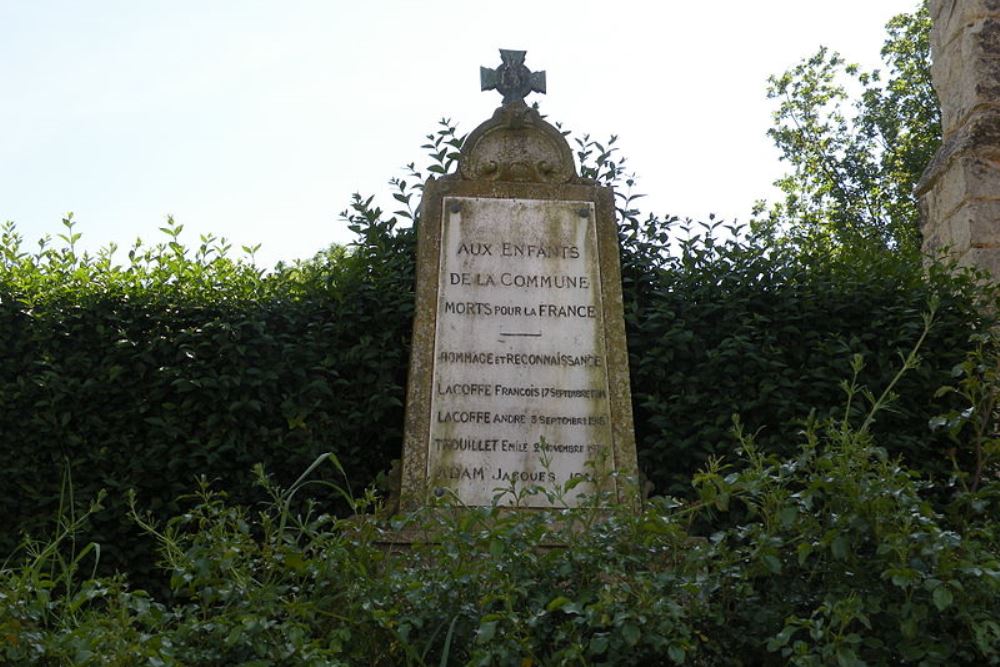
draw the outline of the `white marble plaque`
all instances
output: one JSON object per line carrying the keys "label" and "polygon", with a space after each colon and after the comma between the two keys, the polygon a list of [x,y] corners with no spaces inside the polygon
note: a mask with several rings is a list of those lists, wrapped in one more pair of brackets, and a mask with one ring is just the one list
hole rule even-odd
{"label": "white marble plaque", "polygon": [[[451,489],[463,503],[472,506],[490,505],[500,493],[502,504],[511,504],[514,496],[503,492],[537,486],[556,492],[571,478],[594,473],[594,466],[614,468],[599,259],[593,204],[589,202],[447,197],[443,200],[441,247],[427,473],[431,487]],[[561,501],[573,507],[579,495],[594,492],[588,481],[567,492]],[[548,507],[553,504],[544,493],[523,496],[520,506]]]}

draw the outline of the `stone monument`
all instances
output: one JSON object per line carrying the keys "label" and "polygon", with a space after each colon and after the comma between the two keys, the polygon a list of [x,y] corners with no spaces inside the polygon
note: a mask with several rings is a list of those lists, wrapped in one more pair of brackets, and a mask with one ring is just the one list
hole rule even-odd
{"label": "stone monument", "polygon": [[531,72],[524,64],[525,51],[501,50],[502,64],[496,69],[481,68],[482,90],[495,89],[504,96],[501,107],[465,139],[456,173],[425,183],[418,229],[416,308],[408,388],[400,500],[401,510],[423,507],[432,496],[449,495],[465,506],[511,505],[530,508],[574,505],[598,492],[622,501],[631,493],[625,479],[637,475],[613,191],[577,175],[572,152],[563,135],[523,101],[530,92],[545,92],[545,72]]}
{"label": "stone monument", "polygon": [[943,143],[916,188],[923,211],[923,250],[933,255],[946,248],[961,264],[975,266],[989,271],[995,280],[1000,280],[1000,0],[930,0],[928,4],[933,21],[931,37],[933,83],[941,103]]}

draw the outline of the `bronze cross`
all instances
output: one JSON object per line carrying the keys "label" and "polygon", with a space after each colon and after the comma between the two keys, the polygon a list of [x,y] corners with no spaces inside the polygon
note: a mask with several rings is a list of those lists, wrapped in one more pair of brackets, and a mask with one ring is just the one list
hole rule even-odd
{"label": "bronze cross", "polygon": [[517,103],[524,104],[524,98],[532,92],[545,93],[546,89],[545,71],[532,72],[524,65],[525,51],[508,50],[500,49],[502,64],[495,69],[480,67],[481,83],[481,90],[485,91],[494,89],[503,95],[503,105]]}

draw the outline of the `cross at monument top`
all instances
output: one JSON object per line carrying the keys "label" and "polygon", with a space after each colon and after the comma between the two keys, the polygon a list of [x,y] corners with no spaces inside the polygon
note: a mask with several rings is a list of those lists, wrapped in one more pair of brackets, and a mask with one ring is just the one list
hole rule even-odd
{"label": "cross at monument top", "polygon": [[480,67],[481,83],[481,90],[496,90],[503,95],[503,106],[515,103],[524,104],[524,98],[532,92],[545,93],[546,89],[545,71],[532,72],[524,65],[525,51],[500,49],[502,64],[495,69]]}

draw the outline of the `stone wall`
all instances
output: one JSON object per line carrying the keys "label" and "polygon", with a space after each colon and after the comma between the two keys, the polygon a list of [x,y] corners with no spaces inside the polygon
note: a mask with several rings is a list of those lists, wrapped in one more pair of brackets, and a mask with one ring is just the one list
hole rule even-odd
{"label": "stone wall", "polygon": [[923,230],[925,253],[937,254],[946,249],[964,265],[974,265],[987,270],[1000,280],[1000,0],[929,0],[929,8],[934,21],[931,36],[933,82],[942,106],[943,143],[924,175],[917,189],[924,215]]}

